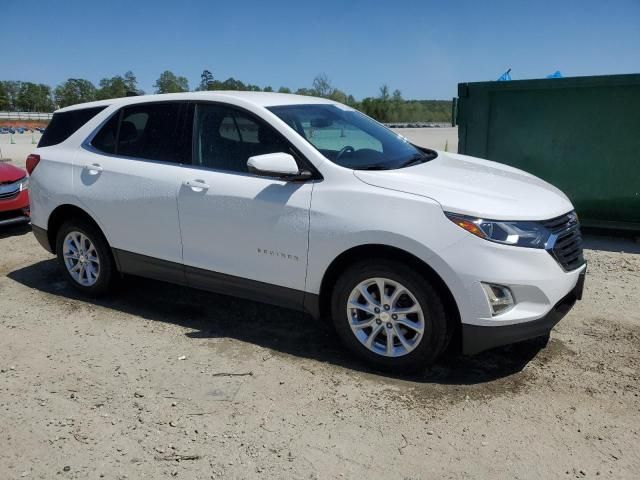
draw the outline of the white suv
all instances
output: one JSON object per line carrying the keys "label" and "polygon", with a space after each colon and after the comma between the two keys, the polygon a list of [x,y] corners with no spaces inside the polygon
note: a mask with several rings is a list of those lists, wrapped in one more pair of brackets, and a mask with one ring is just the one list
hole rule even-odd
{"label": "white suv", "polygon": [[437,358],[455,338],[465,353],[474,353],[496,346],[545,335],[582,295],[585,269],[578,222],[571,203],[561,191],[529,174],[497,163],[419,147],[350,107],[325,99],[283,94],[247,92],[202,92],[122,98],[73,106],[57,111],[27,165],[31,176],[33,233],[46,249],[57,254],[64,273],[75,287],[90,295],[104,294],[120,274],[133,274],[303,310],[315,317],[331,317],[342,340],[351,350],[380,368],[407,370],[423,368]]}

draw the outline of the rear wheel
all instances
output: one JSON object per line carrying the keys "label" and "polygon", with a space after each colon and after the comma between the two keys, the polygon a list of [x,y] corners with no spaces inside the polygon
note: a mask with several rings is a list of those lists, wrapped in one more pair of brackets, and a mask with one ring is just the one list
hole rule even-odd
{"label": "rear wheel", "polygon": [[56,241],[56,251],[59,263],[73,286],[84,294],[92,296],[101,296],[109,291],[115,272],[115,266],[111,252],[106,240],[98,228],[91,223],[80,219],[66,221],[57,232]]}
{"label": "rear wheel", "polygon": [[443,304],[431,282],[414,270],[404,265],[386,260],[374,260],[355,264],[348,268],[337,281],[332,296],[332,315],[334,324],[342,340],[354,353],[378,368],[402,372],[421,370],[433,363],[445,348],[447,341],[447,320]]}

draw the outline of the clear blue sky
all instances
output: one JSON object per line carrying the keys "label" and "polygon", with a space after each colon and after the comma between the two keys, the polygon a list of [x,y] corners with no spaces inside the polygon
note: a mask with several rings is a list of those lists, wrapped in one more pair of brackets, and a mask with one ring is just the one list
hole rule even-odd
{"label": "clear blue sky", "polygon": [[264,86],[309,87],[316,73],[325,72],[336,86],[358,98],[377,95],[381,83],[401,90],[405,98],[449,98],[455,95],[457,82],[493,80],[511,66],[513,79],[542,77],[559,69],[566,76],[640,72],[640,0],[430,1],[374,0],[274,1],[124,1],[116,0],[4,1],[0,11],[0,79],[42,82],[54,86],[70,77],[86,78],[97,84],[100,79],[133,70],[143,90],[152,93],[154,80],[166,69],[187,77],[191,88],[195,87],[204,68],[211,70],[217,79],[234,78]]}

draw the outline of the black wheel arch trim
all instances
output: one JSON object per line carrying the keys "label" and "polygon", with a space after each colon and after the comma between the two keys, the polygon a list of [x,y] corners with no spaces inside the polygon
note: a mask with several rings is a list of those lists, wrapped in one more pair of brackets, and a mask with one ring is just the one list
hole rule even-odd
{"label": "black wheel arch trim", "polygon": [[455,331],[460,327],[460,311],[457,303],[449,287],[441,276],[426,262],[403,249],[383,244],[363,244],[351,248],[343,252],[334,259],[324,273],[321,284],[319,295],[315,295],[316,299],[309,299],[310,306],[315,300],[315,305],[320,317],[328,316],[328,306],[332,288],[337,278],[344,269],[353,262],[367,258],[382,258],[401,262],[413,267],[424,276],[433,281],[438,292],[444,296],[445,309]]}
{"label": "black wheel arch trim", "polygon": [[42,228],[32,224],[32,231],[36,239],[42,247],[50,253],[55,253],[50,241],[47,229]]}

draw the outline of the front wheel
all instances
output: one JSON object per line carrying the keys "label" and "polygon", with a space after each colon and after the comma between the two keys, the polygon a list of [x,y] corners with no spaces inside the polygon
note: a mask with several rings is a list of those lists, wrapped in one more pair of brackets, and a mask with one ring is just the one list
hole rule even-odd
{"label": "front wheel", "polygon": [[115,271],[115,266],[108,243],[98,228],[89,222],[80,219],[66,221],[57,232],[56,241],[56,251],[59,263],[72,285],[84,294],[91,296],[99,296],[108,292],[112,283]]}
{"label": "front wheel", "polygon": [[332,296],[332,316],[337,332],[347,347],[361,358],[380,369],[407,372],[424,369],[435,361],[445,348],[447,337],[447,320],[443,304],[431,282],[414,270],[400,263],[380,260],[357,263],[348,268],[337,281]]}

